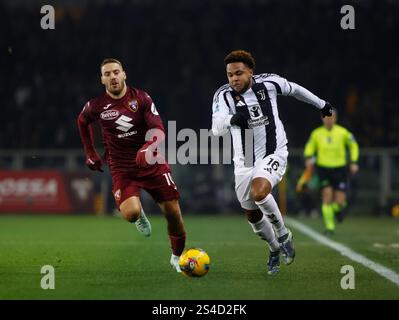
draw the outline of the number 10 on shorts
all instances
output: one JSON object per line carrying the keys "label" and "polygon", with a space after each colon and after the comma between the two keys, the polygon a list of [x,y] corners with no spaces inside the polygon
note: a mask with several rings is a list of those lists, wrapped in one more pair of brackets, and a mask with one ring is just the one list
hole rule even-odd
{"label": "number 10 on shorts", "polygon": [[177,188],[173,180],[170,172],[166,172],[168,173],[164,173],[163,176],[164,176],[166,180],[168,185],[173,187],[173,188],[177,190]]}

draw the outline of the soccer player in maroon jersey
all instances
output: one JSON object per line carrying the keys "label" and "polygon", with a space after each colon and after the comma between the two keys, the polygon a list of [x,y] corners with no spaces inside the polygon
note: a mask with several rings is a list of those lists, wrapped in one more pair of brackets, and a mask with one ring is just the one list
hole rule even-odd
{"label": "soccer player in maroon jersey", "polygon": [[105,59],[101,64],[101,81],[105,88],[105,93],[88,101],[84,107],[78,118],[78,126],[86,157],[86,165],[92,170],[101,171],[103,160],[95,150],[91,128],[93,122],[99,122],[101,128],[105,152],[104,161],[109,166],[112,177],[112,190],[117,205],[123,217],[129,222],[134,223],[139,231],[145,236],[149,236],[151,232],[151,225],[144,212],[139,197],[141,188],[147,191],[159,205],[167,221],[168,232],[171,243],[172,253],[170,262],[177,272],[181,271],[178,264],[178,260],[184,248],[186,235],[179,204],[179,193],[171,175],[170,167],[165,160],[161,161],[156,151],[161,139],[158,135],[154,135],[149,139],[145,139],[147,132],[151,129],[156,129],[164,135],[165,131],[160,117],[150,96],[142,90],[126,86],[126,74],[120,61],[113,59]]}

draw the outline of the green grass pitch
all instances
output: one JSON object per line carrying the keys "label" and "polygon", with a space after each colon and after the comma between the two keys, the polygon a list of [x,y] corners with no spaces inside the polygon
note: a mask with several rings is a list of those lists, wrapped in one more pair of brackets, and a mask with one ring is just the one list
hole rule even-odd
{"label": "green grass pitch", "polygon": [[[293,229],[297,258],[291,266],[282,265],[280,273],[274,276],[267,275],[265,266],[268,253],[264,242],[256,237],[243,216],[185,216],[188,237],[186,247],[200,247],[207,251],[211,258],[210,274],[202,278],[188,278],[174,272],[169,265],[170,247],[166,231],[166,224],[163,216],[149,216],[153,227],[153,235],[147,239],[139,235],[134,226],[116,217],[72,216],[8,216],[0,216],[0,299],[184,299],[249,299],[254,300],[277,299],[399,299],[399,287],[371,270],[324,246]],[[334,240],[399,273],[399,221],[387,218],[348,218],[337,230]],[[55,269],[55,290],[43,290],[40,286],[41,277],[40,270],[43,265],[52,265]],[[340,273],[341,267],[349,264],[355,268],[355,290],[342,290],[339,283],[344,275]],[[322,231],[321,220],[300,220],[318,231]]]}

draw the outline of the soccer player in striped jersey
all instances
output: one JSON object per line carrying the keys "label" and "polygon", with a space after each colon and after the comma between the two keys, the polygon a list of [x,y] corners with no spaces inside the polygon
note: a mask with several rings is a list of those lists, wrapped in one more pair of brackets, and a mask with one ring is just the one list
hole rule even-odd
{"label": "soccer player in striped jersey", "polygon": [[255,61],[250,53],[242,50],[230,52],[224,59],[228,83],[217,90],[213,100],[212,131],[215,136],[222,135],[230,131],[232,137],[234,152],[235,191],[238,199],[254,232],[269,245],[270,252],[267,264],[268,274],[274,274],[278,272],[280,267],[280,250],[285,264],[289,264],[293,262],[295,255],[292,232],[286,228],[280,211],[271,191],[281,180],[285,172],[288,154],[286,134],[278,113],[277,95],[292,96],[299,100],[313,105],[320,110],[323,116],[331,115],[331,105],[313,94],[306,89],[275,74],[264,74],[254,75]]}
{"label": "soccer player in striped jersey", "polygon": [[335,218],[338,222],[342,222],[344,215],[344,210],[347,206],[346,195],[348,184],[347,162],[346,149],[349,150],[350,161],[349,168],[350,173],[354,175],[358,170],[359,147],[352,133],[345,128],[336,124],[337,116],[335,108],[331,117],[326,117],[322,119],[323,125],[313,130],[305,147],[304,154],[306,161],[306,167],[305,172],[308,172],[306,181],[310,179],[314,168],[314,158],[316,155],[316,169],[320,182],[322,205],[321,210],[325,225],[325,235],[332,235],[335,230]]}

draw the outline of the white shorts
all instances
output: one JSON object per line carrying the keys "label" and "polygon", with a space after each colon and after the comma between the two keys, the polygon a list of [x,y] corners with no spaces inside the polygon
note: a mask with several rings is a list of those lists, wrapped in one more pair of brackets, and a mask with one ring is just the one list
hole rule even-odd
{"label": "white shorts", "polygon": [[286,151],[281,152],[275,153],[268,156],[263,159],[257,160],[253,168],[248,168],[248,173],[237,175],[235,177],[235,189],[238,200],[240,203],[242,208],[248,210],[257,210],[258,208],[254,200],[252,200],[250,191],[251,189],[251,183],[253,179],[259,177],[267,179],[271,184],[273,189],[282,179],[285,173],[287,164],[288,152]]}

